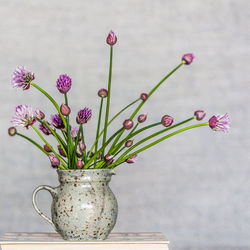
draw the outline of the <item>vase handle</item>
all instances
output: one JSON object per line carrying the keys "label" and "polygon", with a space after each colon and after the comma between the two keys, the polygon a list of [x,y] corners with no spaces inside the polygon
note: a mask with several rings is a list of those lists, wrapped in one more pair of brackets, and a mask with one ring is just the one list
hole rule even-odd
{"label": "vase handle", "polygon": [[54,198],[57,193],[55,189],[49,186],[45,185],[40,185],[42,186],[38,186],[33,192],[32,197],[32,202],[33,206],[37,213],[52,225],[55,230],[56,230],[56,228],[54,224],[50,218],[49,218],[41,212],[41,210],[37,207],[36,202],[36,197],[37,193],[41,190],[45,190],[49,191],[53,198]]}

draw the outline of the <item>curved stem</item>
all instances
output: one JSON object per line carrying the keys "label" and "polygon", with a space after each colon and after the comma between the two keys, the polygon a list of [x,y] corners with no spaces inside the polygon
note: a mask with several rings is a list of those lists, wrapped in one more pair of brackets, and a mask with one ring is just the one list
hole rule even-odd
{"label": "curved stem", "polygon": [[[31,126],[35,131],[38,135],[51,150],[55,155],[58,159],[60,159],[66,163],[66,162],[61,156],[57,154],[53,148],[44,138],[41,134],[36,128],[34,125],[31,125]],[[61,162],[63,166],[67,169],[67,166],[62,162]]]}
{"label": "curved stem", "polygon": [[119,165],[126,160],[131,157],[153,146],[175,135],[191,129],[199,127],[206,126],[210,123],[207,122],[206,123],[198,124],[189,126],[176,131],[161,138],[143,147],[132,153],[128,155],[123,158],[122,157],[126,154],[124,154],[114,163],[109,166],[109,168],[115,167]]}
{"label": "curved stem", "polygon": [[33,82],[30,83],[30,84],[37,89],[42,93],[50,100],[57,110],[61,117],[63,121],[65,127],[66,129],[66,121],[64,117],[61,113],[60,108],[56,102],[46,91],[41,88],[36,84]]}
{"label": "curved stem", "polygon": [[[110,103],[111,89],[111,85],[112,71],[112,67],[113,51],[113,46],[110,46],[110,61],[109,72],[108,89],[108,93],[106,107],[106,111],[104,127],[103,142],[102,146],[103,145],[104,145],[106,141],[107,129],[108,123],[109,111]],[[104,157],[104,148],[102,154]]]}
{"label": "curved stem", "polygon": [[[150,97],[164,81],[167,79],[185,63],[183,60],[177,67],[176,67],[168,74],[153,88],[151,90],[148,95],[147,101],[150,98]],[[142,99],[142,101],[135,110],[132,114],[129,119],[132,120],[144,104],[146,101],[143,101]],[[120,133],[115,140],[115,145],[118,142],[123,133],[125,129],[123,129]]]}
{"label": "curved stem", "polygon": [[[123,112],[131,106],[140,100],[140,98],[137,99],[129,104],[120,111],[115,115],[113,117],[108,123],[108,126],[113,122],[115,118],[116,118]],[[90,154],[93,150],[95,146],[96,141],[99,140],[99,139],[103,133],[104,132],[104,128],[100,133],[98,137],[95,141],[91,148],[87,157],[89,158]]]}

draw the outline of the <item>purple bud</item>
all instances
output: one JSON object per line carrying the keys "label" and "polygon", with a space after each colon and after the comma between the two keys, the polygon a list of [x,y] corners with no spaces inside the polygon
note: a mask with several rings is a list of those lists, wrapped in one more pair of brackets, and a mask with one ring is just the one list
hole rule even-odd
{"label": "purple bud", "polygon": [[123,122],[123,127],[127,130],[131,129],[132,128],[134,123],[132,122],[134,121],[128,119]]}
{"label": "purple bud", "polygon": [[104,159],[105,161],[109,161],[115,156],[108,154],[106,155],[105,155]]}
{"label": "purple bud", "polygon": [[62,145],[58,145],[58,150],[61,156],[66,157],[66,155],[61,146]]}
{"label": "purple bud", "polygon": [[107,166],[111,165],[114,161],[112,158],[107,164]]}
{"label": "purple bud", "polygon": [[201,110],[198,110],[194,112],[194,115],[198,121],[202,120],[206,115],[206,113],[205,112]]}
{"label": "purple bud", "polygon": [[182,62],[183,60],[186,65],[187,65],[191,64],[194,58],[195,58],[194,54],[190,53],[183,55],[182,60]]}
{"label": "purple bud", "polygon": [[143,92],[140,96],[140,99],[144,101],[146,101],[148,97],[148,94],[144,93]]}
{"label": "purple bud", "polygon": [[41,120],[43,120],[45,118],[45,114],[41,111],[38,109],[37,108],[34,112],[36,119]]}
{"label": "purple bud", "polygon": [[43,147],[46,152],[52,152],[52,151],[49,146],[45,144]]}
{"label": "purple bud", "polygon": [[108,45],[113,46],[115,43],[116,45],[117,39],[117,38],[114,32],[111,30],[108,35],[106,41]]}
{"label": "purple bud", "polygon": [[72,81],[70,77],[66,74],[62,74],[62,76],[61,74],[57,80],[57,87],[60,92],[60,93],[64,94],[68,92],[70,90],[72,83]]}
{"label": "purple bud", "polygon": [[209,124],[210,128],[214,130],[214,131],[227,132],[228,132],[229,129],[231,125],[231,122],[229,117],[227,113],[223,115],[213,116],[209,119]]}
{"label": "purple bud", "polygon": [[51,154],[50,153],[49,158],[51,162],[51,166],[54,168],[58,166],[59,164],[60,166],[60,161],[55,155]]}
{"label": "purple bud", "polygon": [[14,136],[16,133],[17,132],[15,127],[11,127],[8,129],[8,133],[10,136]]}
{"label": "purple bud", "polygon": [[60,112],[61,110],[62,115],[67,116],[69,115],[71,111],[70,106],[69,108],[66,104],[62,104],[60,107]]}
{"label": "purple bud", "polygon": [[83,165],[83,162],[81,160],[77,160],[77,161],[76,165],[78,169],[82,169]]}
{"label": "purple bud", "polygon": [[61,114],[54,114],[56,115],[51,115],[51,118],[52,124],[55,128],[60,129],[64,128],[64,124],[62,119],[60,115]]}
{"label": "purple bud", "polygon": [[126,162],[130,164],[135,163],[137,159],[137,155],[138,154],[134,155],[127,159]]}
{"label": "purple bud", "polygon": [[147,118],[147,113],[143,114],[142,114],[138,116],[138,122],[141,123],[145,122]]}
{"label": "purple bud", "polygon": [[[44,124],[40,123],[39,125],[39,129],[46,135],[48,135],[52,134],[51,130],[48,129]],[[50,123],[47,122],[47,123],[50,127]]]}
{"label": "purple bud", "polygon": [[82,153],[86,148],[86,145],[84,143],[80,142],[79,145],[79,149]]}
{"label": "purple bud", "polygon": [[104,98],[106,98],[108,95],[108,91],[105,89],[103,88],[98,91],[98,96]]}
{"label": "purple bud", "polygon": [[133,144],[133,140],[129,140],[125,142],[125,147],[131,147]]}
{"label": "purple bud", "polygon": [[76,120],[78,124],[82,124],[87,123],[87,121],[91,119],[92,114],[92,110],[88,108],[85,107],[85,108],[79,111]]}
{"label": "purple bud", "polygon": [[164,115],[162,118],[161,122],[163,126],[168,127],[172,125],[174,119],[172,117],[168,115]]}

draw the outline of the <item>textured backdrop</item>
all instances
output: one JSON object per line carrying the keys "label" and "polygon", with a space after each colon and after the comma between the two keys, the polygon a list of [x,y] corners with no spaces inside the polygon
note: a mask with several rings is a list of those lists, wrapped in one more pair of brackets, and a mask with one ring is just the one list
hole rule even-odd
{"label": "textured backdrop", "polygon": [[[141,112],[148,112],[148,123],[159,121],[162,115],[171,114],[177,122],[188,117],[197,109],[205,109],[209,118],[213,114],[229,112],[232,122],[232,128],[229,134],[214,133],[208,128],[201,128],[172,138],[141,154],[138,163],[131,165],[122,165],[110,184],[119,201],[119,215],[115,231],[162,231],[172,241],[172,247],[201,246],[245,246],[250,245],[249,233],[250,229],[250,165],[250,129],[249,89],[250,27],[250,0],[202,0],[177,1],[165,0],[114,1],[52,0],[35,1],[27,0],[0,0],[0,80],[1,84],[0,99],[1,126],[0,203],[0,234],[9,231],[52,231],[50,225],[37,215],[31,206],[31,194],[34,188],[41,184],[58,185],[57,177],[48,160],[36,149],[19,138],[8,138],[7,131],[15,106],[21,103],[39,107],[48,114],[55,112],[47,100],[34,89],[25,92],[12,89],[10,82],[12,73],[16,66],[25,65],[36,73],[36,82],[55,96],[60,104],[63,98],[55,88],[55,81],[60,73],[67,73],[73,78],[73,86],[69,96],[73,114],[81,107],[89,106],[95,110],[92,120],[88,124],[86,130],[88,141],[93,140],[96,125],[97,111],[99,100],[96,94],[97,90],[107,85],[109,47],[104,43],[110,28],[117,32],[118,42],[114,49],[113,88],[111,114],[115,114],[124,104],[135,99],[142,92],[147,92],[167,73],[180,62],[181,56],[187,52],[193,52],[196,57],[192,65],[182,67],[174,76],[169,79],[143,108]],[[51,200],[49,194],[42,192],[38,198],[40,206],[48,213]],[[119,127],[121,123],[128,115],[124,114],[114,127]]]}

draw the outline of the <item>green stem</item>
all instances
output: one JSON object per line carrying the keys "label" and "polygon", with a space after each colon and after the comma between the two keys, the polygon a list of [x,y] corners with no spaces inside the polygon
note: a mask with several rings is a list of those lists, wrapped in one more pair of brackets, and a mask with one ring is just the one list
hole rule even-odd
{"label": "green stem", "polygon": [[[167,79],[185,63],[183,60],[177,67],[176,67],[168,74],[153,88],[151,90],[148,94],[148,96],[147,101],[150,98],[150,97],[165,80]],[[146,101],[142,100],[141,102],[132,114],[129,119],[132,120],[144,104]],[[117,137],[114,142],[115,142],[115,144],[118,142],[123,133],[125,129],[123,127],[123,129]]]}
{"label": "green stem", "polygon": [[[199,127],[206,126],[210,123],[207,122],[206,123],[198,124],[189,126],[176,131],[161,138],[145,146],[130,154],[126,156],[125,155],[126,152],[114,163],[109,166],[109,168],[115,167],[119,165],[123,162],[127,160],[129,158],[151,147],[173,136],[182,132],[195,128]],[[123,157],[125,158],[122,158]]]}
{"label": "green stem", "polygon": [[[98,141],[100,128],[101,120],[102,113],[103,101],[103,97],[101,97],[101,99],[99,111],[98,122],[96,136],[95,149],[95,153],[97,152],[98,146]],[[95,162],[96,164],[96,159]]]}
{"label": "green stem", "polygon": [[[108,126],[113,122],[115,118],[116,118],[123,112],[131,106],[140,100],[140,98],[137,99],[129,104],[120,111],[115,115],[113,117],[108,123]],[[104,132],[104,128],[100,133],[98,137],[95,141],[91,148],[91,149],[87,157],[89,158],[90,154],[93,150],[95,146],[95,144],[99,139],[103,133]]]}
{"label": "green stem", "polygon": [[[109,71],[108,88],[108,93],[106,106],[106,110],[105,119],[104,128],[103,141],[102,145],[104,145],[106,141],[107,130],[108,124],[109,111],[110,105],[111,88],[112,69],[113,50],[113,46],[110,46],[110,62]],[[104,149],[106,148],[103,148],[102,156],[103,155],[104,157]]]}
{"label": "green stem", "polygon": [[[31,125],[31,126],[35,131],[38,135],[51,150],[55,155],[58,159],[60,159],[66,163],[66,162],[61,156],[57,154],[53,148],[44,138],[41,134],[36,128],[34,125]],[[63,166],[67,169],[67,166],[62,162],[61,162]]]}
{"label": "green stem", "polygon": [[[83,130],[83,126],[79,126],[81,127],[79,128],[81,131],[82,139],[82,143],[86,145],[85,142]],[[87,159],[86,148],[83,153],[84,154],[83,157],[84,162],[86,165]]]}
{"label": "green stem", "polygon": [[66,126],[66,121],[64,117],[61,113],[60,108],[56,102],[46,91],[41,88],[36,84],[33,82],[30,83],[30,84],[37,89],[42,93],[50,100],[57,110],[61,117],[63,121],[65,128]]}
{"label": "green stem", "polygon": [[77,134],[77,136],[75,142],[75,143],[72,155],[72,168],[73,168],[77,169],[76,164],[77,160],[76,153],[79,140],[81,131],[82,124],[81,123]]}
{"label": "green stem", "polygon": [[30,138],[24,135],[17,132],[16,135],[18,135],[23,138],[27,140],[33,144],[37,147],[44,153],[48,156],[49,156],[49,153],[48,152],[44,150],[44,148],[40,146],[40,145]]}

